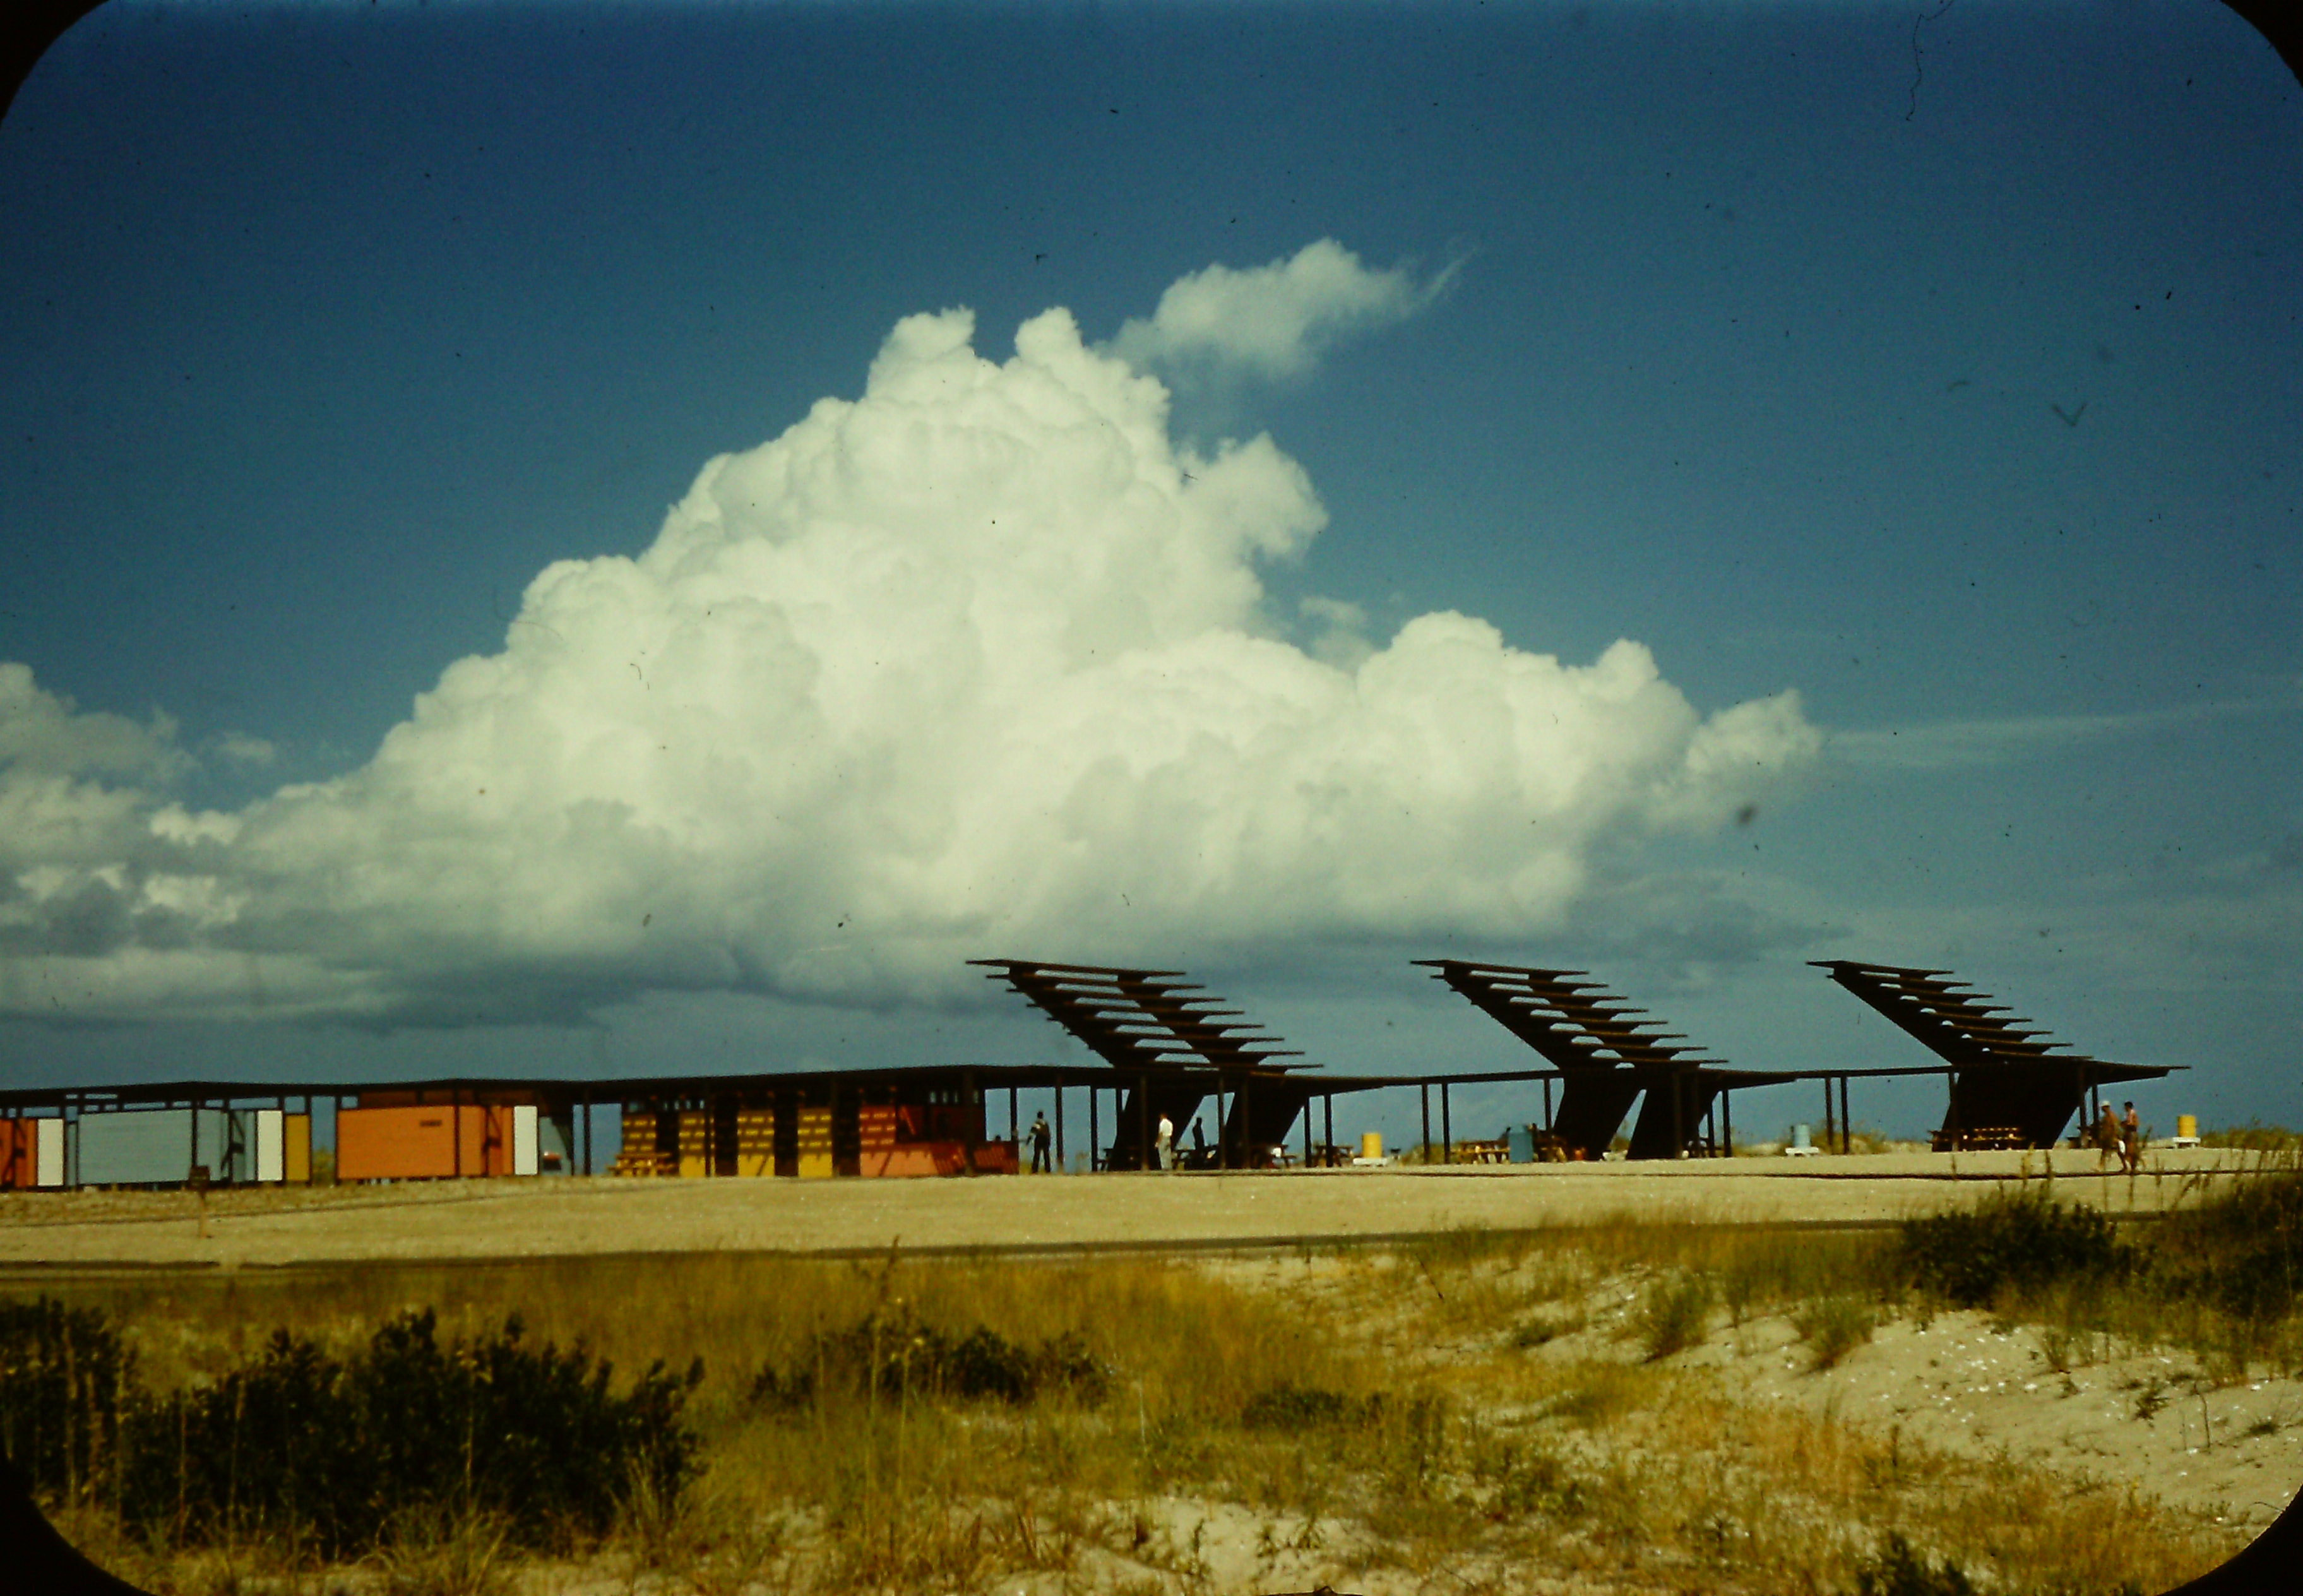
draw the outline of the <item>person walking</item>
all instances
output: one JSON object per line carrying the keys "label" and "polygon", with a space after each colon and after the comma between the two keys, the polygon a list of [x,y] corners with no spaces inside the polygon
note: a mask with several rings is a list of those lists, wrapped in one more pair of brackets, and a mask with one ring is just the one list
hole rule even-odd
{"label": "person walking", "polygon": [[1044,1112],[1035,1113],[1035,1118],[1027,1133],[1031,1154],[1031,1173],[1052,1172],[1050,1154],[1051,1134]]}
{"label": "person walking", "polygon": [[2102,1106],[2101,1116],[2096,1127],[2096,1137],[2098,1146],[2098,1171],[2102,1170],[2108,1160],[2115,1154],[2122,1154],[2122,1129],[2115,1112],[2106,1101]]}
{"label": "person walking", "polygon": [[2125,1172],[2131,1175],[2140,1172],[2141,1131],[2138,1111],[2133,1102],[2130,1101],[2123,1103],[2124,1112],[2122,1142],[2122,1159]]}
{"label": "person walking", "polygon": [[1169,1117],[1163,1111],[1157,1123],[1155,1154],[1157,1161],[1156,1167],[1163,1171],[1173,1169],[1172,1158],[1174,1134],[1174,1126]]}

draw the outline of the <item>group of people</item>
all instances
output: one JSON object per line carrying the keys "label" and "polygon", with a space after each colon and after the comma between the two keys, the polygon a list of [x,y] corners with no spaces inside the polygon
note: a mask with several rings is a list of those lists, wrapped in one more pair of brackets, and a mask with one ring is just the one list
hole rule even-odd
{"label": "group of people", "polygon": [[[1052,1173],[1051,1146],[1052,1132],[1043,1111],[1036,1114],[1025,1136],[1030,1153],[1031,1173]],[[1153,1167],[1163,1170],[1179,1168],[1178,1150],[1175,1144],[1175,1127],[1171,1119],[1163,1113],[1157,1122]],[[1205,1153],[1204,1131],[1196,1118],[1192,1127],[1196,1152]]]}
{"label": "group of people", "polygon": [[2123,1173],[2135,1174],[2141,1167],[2142,1131],[2136,1106],[2131,1101],[2124,1102],[2124,1119],[2116,1114],[2107,1101],[2104,1104],[2096,1129],[2099,1152],[2098,1169],[2113,1156],[2118,1157]]}

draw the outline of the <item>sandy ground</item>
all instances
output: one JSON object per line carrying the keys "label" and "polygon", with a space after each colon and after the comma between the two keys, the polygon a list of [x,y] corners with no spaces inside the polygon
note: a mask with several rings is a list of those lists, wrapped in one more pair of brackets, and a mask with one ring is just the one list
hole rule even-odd
{"label": "sandy ground", "polygon": [[[1995,1327],[1987,1313],[1957,1312],[1888,1320],[1833,1369],[1818,1370],[1789,1319],[1754,1315],[1739,1329],[1717,1314],[1706,1341],[1672,1357],[1670,1366],[1714,1372],[1746,1400],[1785,1403],[1953,1454],[1981,1458],[1999,1452],[2078,1481],[2131,1489],[2251,1534],[2271,1522],[2303,1484],[2303,1381],[2257,1374],[2238,1384],[2220,1383],[2185,1352],[2119,1348],[2100,1362],[2074,1362],[2066,1375],[2054,1371],[2034,1326]],[[1540,1352],[1553,1357],[1636,1356],[1621,1326],[1637,1294],[1617,1284],[1590,1304],[1590,1328],[1547,1344]]]}
{"label": "sandy ground", "polygon": [[[2094,1154],[1898,1154],[1628,1165],[888,1181],[504,1180],[219,1193],[101,1192],[0,1195],[0,1278],[134,1267],[273,1267],[361,1260],[502,1260],[539,1255],[728,1249],[825,1254],[878,1252],[1258,1248],[1202,1266],[1294,1292],[1348,1271],[1337,1254],[1308,1255],[1289,1244],[1480,1227],[1506,1229],[1614,1219],[1729,1224],[1877,1223],[1975,1201],[2005,1182],[2054,1176],[2055,1195],[2143,1215],[2190,1201],[2248,1161],[2241,1154],[2157,1152],[2139,1178],[2098,1175]],[[1791,1404],[1923,1447],[1981,1457],[2001,1453],[2083,1485],[2134,1490],[2221,1524],[2238,1544],[2272,1519],[2303,1484],[2303,1381],[2260,1376],[2220,1384],[2184,1353],[2123,1347],[2057,1372],[2035,1331],[1963,1313],[1886,1322],[1835,1369],[1818,1371],[1789,1322],[1760,1315],[1733,1327],[1718,1313],[1705,1340],[1670,1361],[1722,1381],[1742,1402]],[[1336,1566],[1351,1531],[1330,1524],[1325,1550],[1291,1545],[1304,1526],[1223,1502],[1181,1499],[1137,1504],[1153,1538],[1132,1558],[1095,1550],[1069,1580],[1025,1576],[1019,1591],[1092,1588],[1303,1589]],[[1623,1324],[1638,1297],[1637,1279],[1606,1281],[1583,1304],[1586,1326],[1526,1352],[1531,1357],[1636,1359],[1639,1349]],[[527,1569],[527,1588],[565,1593],[636,1588],[597,1567]],[[1371,1593],[1428,1588],[1387,1573],[1354,1584]]]}
{"label": "sandy ground", "polygon": [[2056,1194],[2119,1212],[2153,1212],[2188,1200],[2240,1165],[2242,1154],[2193,1150],[2154,1153],[2142,1176],[2098,1175],[2093,1153],[1904,1154],[1540,1166],[890,1180],[749,1180],[502,1179],[217,1192],[91,1191],[9,1194],[0,1199],[0,1270],[58,1266],[276,1266],[365,1260],[466,1260],[687,1250],[842,1252],[1202,1246],[1393,1236],[1462,1227],[1518,1229],[1622,1217],[1652,1223],[1879,1222],[1973,1201],[2001,1182],[2054,1174]]}

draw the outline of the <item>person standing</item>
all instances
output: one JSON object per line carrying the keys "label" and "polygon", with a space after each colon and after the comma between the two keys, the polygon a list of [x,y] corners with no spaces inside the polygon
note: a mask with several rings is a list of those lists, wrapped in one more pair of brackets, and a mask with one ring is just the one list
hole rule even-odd
{"label": "person standing", "polygon": [[2096,1127],[2098,1148],[2098,1170],[2113,1155],[2122,1152],[2122,1129],[2115,1112],[2106,1101],[2102,1106],[2101,1116]]}
{"label": "person standing", "polygon": [[1174,1128],[1171,1119],[1164,1111],[1160,1116],[1157,1125],[1155,1152],[1157,1168],[1164,1171],[1173,1168],[1172,1160]]}
{"label": "person standing", "polygon": [[2131,1175],[2140,1171],[2141,1130],[2138,1111],[2133,1102],[2130,1101],[2123,1103],[2124,1112],[2122,1143],[2122,1156],[2124,1171]]}
{"label": "person standing", "polygon": [[1052,1172],[1050,1153],[1051,1134],[1044,1112],[1035,1113],[1035,1118],[1027,1133],[1031,1153],[1031,1173]]}

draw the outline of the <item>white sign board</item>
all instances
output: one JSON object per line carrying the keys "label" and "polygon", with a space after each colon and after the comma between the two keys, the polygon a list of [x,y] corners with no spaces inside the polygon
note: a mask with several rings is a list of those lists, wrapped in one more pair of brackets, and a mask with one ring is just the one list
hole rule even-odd
{"label": "white sign board", "polygon": [[515,1105],[513,1111],[513,1154],[512,1173],[516,1176],[536,1176],[538,1172],[538,1110],[533,1105]]}
{"label": "white sign board", "polygon": [[263,1109],[256,1111],[255,1141],[255,1179],[260,1183],[279,1183],[284,1179],[284,1114],[278,1109]]}
{"label": "white sign board", "polygon": [[40,1187],[61,1187],[64,1184],[65,1122],[60,1118],[32,1120],[36,1127],[35,1185]]}

